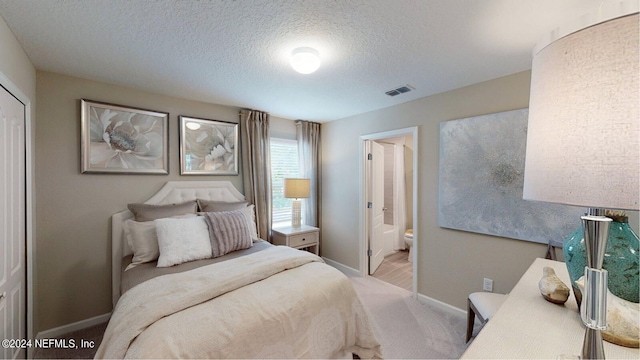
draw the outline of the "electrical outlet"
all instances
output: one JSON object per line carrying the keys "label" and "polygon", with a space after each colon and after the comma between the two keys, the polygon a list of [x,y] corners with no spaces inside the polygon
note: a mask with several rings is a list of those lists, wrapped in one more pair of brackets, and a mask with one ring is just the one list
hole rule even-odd
{"label": "electrical outlet", "polygon": [[492,292],[493,290],[493,281],[492,279],[484,278],[483,281],[483,290],[488,292]]}

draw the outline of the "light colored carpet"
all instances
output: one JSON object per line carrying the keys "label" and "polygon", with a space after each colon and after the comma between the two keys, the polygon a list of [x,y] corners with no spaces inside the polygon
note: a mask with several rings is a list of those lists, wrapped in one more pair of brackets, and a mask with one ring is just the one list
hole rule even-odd
{"label": "light colored carpet", "polygon": [[388,359],[458,359],[466,348],[465,340],[466,326],[466,317],[453,315],[431,306],[425,305],[412,298],[412,293],[408,291],[371,277],[366,278],[350,276],[351,281],[363,304],[370,314],[378,339],[382,346],[383,358]]}

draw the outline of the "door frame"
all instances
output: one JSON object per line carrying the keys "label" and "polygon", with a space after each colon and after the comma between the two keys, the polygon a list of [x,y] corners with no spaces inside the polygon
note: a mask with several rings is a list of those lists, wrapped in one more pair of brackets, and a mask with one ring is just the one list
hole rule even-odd
{"label": "door frame", "polygon": [[[34,288],[35,282],[34,233],[35,235],[34,206],[34,144],[33,133],[34,125],[31,110],[32,100],[26,95],[0,70],[0,85],[4,88],[22,103],[25,105],[25,146],[26,150],[25,159],[25,182],[26,201],[25,205],[26,227],[25,231],[26,239],[25,249],[26,263],[26,333],[27,339],[34,339]],[[27,350],[27,358],[32,358],[34,348],[30,347]]]}
{"label": "door frame", "polygon": [[359,268],[361,276],[368,277],[368,256],[367,252],[369,248],[368,244],[370,223],[367,206],[370,190],[370,167],[367,158],[369,151],[369,141],[402,136],[412,136],[414,149],[412,162],[413,170],[413,204],[412,208],[413,212],[412,218],[414,238],[413,243],[412,259],[413,277],[412,281],[413,297],[417,299],[418,272],[417,274],[420,236],[418,217],[418,211],[420,199],[418,188],[418,176],[419,172],[418,165],[418,155],[419,151],[418,134],[418,126],[417,126],[369,134],[361,135],[359,139],[359,171],[360,175],[359,198],[359,235],[360,239],[359,244]]}

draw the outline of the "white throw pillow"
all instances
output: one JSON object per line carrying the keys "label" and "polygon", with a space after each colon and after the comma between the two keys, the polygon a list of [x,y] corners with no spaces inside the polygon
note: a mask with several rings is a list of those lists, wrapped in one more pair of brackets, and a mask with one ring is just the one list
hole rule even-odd
{"label": "white throw pillow", "polygon": [[[133,254],[132,262],[124,269],[126,271],[140,264],[157,260],[159,256],[158,240],[156,230],[155,223],[152,221],[139,222],[132,219],[124,222],[123,224],[123,228],[126,240]],[[197,214],[188,214],[174,217],[175,218],[180,218],[195,217]]]}
{"label": "white throw pillow", "polygon": [[241,209],[244,213],[247,218],[249,225],[249,232],[253,242],[257,242],[261,240],[258,236],[257,231],[257,227],[255,219],[255,214],[254,210],[255,206],[252,204],[242,209]]}
{"label": "white throw pillow", "polygon": [[204,218],[199,216],[194,218],[177,219],[167,218],[154,220],[155,225],[158,238],[159,252],[157,267],[167,267],[191,261],[210,258],[212,253],[208,227]]}

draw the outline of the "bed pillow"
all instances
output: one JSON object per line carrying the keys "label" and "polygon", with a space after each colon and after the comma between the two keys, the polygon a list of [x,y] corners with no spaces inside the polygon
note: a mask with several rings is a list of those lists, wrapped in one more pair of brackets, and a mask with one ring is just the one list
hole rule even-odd
{"label": "bed pillow", "polygon": [[239,210],[247,207],[248,203],[247,201],[231,202],[216,201],[197,199],[197,203],[199,208],[199,211],[204,212],[213,212],[228,211]]}
{"label": "bed pillow", "polygon": [[[126,271],[140,264],[157,260],[159,256],[158,240],[155,225],[153,221],[139,222],[132,219],[123,222],[123,228],[126,240],[133,253],[132,262],[124,269]],[[174,218],[196,217],[196,214],[187,214],[185,215],[178,216]]]}
{"label": "bed pillow", "polygon": [[226,212],[209,212],[204,215],[209,231],[209,236],[211,244],[212,258],[218,257],[234,251],[250,248],[253,244],[249,229],[249,221],[242,210],[237,210]]}
{"label": "bed pillow", "polygon": [[255,211],[254,213],[255,206],[252,204],[240,210],[245,214],[245,215],[248,221],[250,235],[254,243],[255,242],[261,241],[257,234],[257,226],[255,220]]}
{"label": "bed pillow", "polygon": [[199,199],[197,200],[200,211],[198,215],[203,215],[208,212],[216,212],[225,211],[242,210],[245,214],[249,222],[249,230],[254,243],[262,240],[257,235],[257,226],[255,220],[255,213],[254,211],[255,207],[253,204],[249,205],[247,201],[235,202],[230,202],[212,201]]}
{"label": "bed pillow", "polygon": [[138,203],[128,204],[128,208],[134,215],[135,220],[139,222],[152,221],[157,219],[164,218],[186,214],[196,214],[197,210],[197,204],[195,200],[181,203],[157,205]]}
{"label": "bed pillow", "polygon": [[209,232],[206,221],[203,217],[197,216],[183,219],[167,218],[154,220],[155,225],[158,238],[159,255],[157,267],[168,267],[191,261],[210,258],[212,253],[209,237]]}

